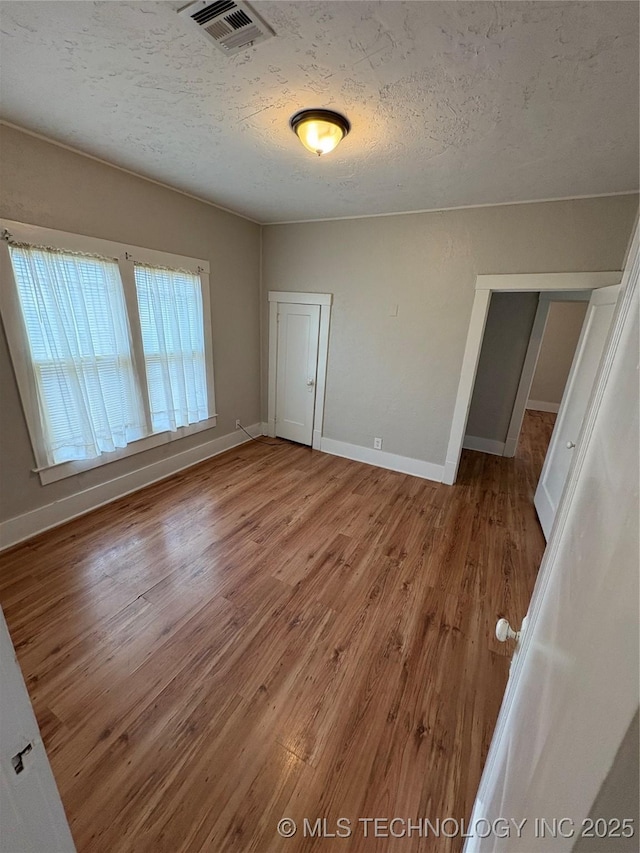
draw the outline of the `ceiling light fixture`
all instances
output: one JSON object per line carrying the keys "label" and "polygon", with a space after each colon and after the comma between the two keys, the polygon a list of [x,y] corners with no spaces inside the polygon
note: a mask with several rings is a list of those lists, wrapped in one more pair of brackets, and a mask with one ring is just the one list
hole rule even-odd
{"label": "ceiling light fixture", "polygon": [[320,156],[331,152],[349,132],[351,127],[350,122],[342,115],[333,111],[321,109],[305,109],[297,112],[290,118],[290,126],[306,149]]}

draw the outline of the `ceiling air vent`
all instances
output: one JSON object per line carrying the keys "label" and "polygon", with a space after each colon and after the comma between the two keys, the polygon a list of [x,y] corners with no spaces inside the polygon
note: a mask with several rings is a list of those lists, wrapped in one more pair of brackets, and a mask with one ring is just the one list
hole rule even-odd
{"label": "ceiling air vent", "polygon": [[210,39],[224,54],[231,55],[273,36],[274,32],[254,10],[244,0],[197,0],[179,10],[178,14],[191,20],[205,36]]}

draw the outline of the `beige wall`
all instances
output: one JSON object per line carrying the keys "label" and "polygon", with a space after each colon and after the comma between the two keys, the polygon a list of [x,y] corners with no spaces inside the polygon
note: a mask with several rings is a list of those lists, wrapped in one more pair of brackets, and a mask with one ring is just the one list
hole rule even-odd
{"label": "beige wall", "polygon": [[587,302],[551,302],[539,356],[529,396],[530,401],[560,404],[584,320],[587,308]]}
{"label": "beige wall", "polygon": [[[263,228],[262,303],[262,417],[265,421],[268,335],[266,290],[332,291],[335,295],[330,343],[324,435],[371,448],[374,435],[383,436],[384,450],[435,463],[443,464],[471,308],[475,276],[479,273],[620,269],[637,206],[637,196],[620,197],[267,227]],[[1,127],[0,217],[207,259],[211,264],[216,399],[219,419],[217,428],[45,487],[31,471],[34,463],[4,336],[0,331],[0,476],[0,520],[6,520],[232,431],[236,416],[249,424],[260,420],[260,321],[259,316],[260,226],[178,193],[9,128]]]}
{"label": "beige wall", "polygon": [[539,293],[507,293],[493,293],[491,299],[467,423],[466,435],[505,443],[539,299]]}
{"label": "beige wall", "polygon": [[130,174],[0,125],[0,217],[209,260],[211,265],[211,279],[214,362],[218,427],[44,487],[31,471],[34,461],[3,331],[0,331],[0,386],[2,394],[0,413],[0,520],[8,519],[235,430],[236,417],[249,425],[260,421],[259,320],[260,226]]}
{"label": "beige wall", "polygon": [[[333,292],[324,433],[331,438],[372,448],[374,435],[383,437],[383,450],[438,464],[444,463],[477,274],[612,270],[621,268],[637,207],[637,196],[614,197],[301,224],[266,226],[263,230],[263,421],[266,415],[268,325],[266,291],[273,290]],[[392,316],[394,304],[398,304],[398,316]]]}

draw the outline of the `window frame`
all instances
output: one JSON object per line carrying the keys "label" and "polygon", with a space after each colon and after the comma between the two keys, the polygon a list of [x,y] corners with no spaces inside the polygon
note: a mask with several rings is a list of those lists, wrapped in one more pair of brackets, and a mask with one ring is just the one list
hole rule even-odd
{"label": "window frame", "polygon": [[[218,424],[215,402],[210,282],[210,265],[208,261],[78,234],[51,229],[0,218],[0,281],[0,311],[36,465],[32,470],[38,474],[43,485],[51,483],[214,427]],[[207,419],[172,431],[154,433],[129,443],[126,447],[88,460],[77,460],[51,465],[46,459],[38,400],[28,341],[8,247],[9,240],[67,251],[113,258],[118,262],[132,337],[132,356],[146,414],[149,406],[145,363],[139,319],[134,268],[135,263],[188,271],[199,276],[202,290],[207,395],[209,415]]]}

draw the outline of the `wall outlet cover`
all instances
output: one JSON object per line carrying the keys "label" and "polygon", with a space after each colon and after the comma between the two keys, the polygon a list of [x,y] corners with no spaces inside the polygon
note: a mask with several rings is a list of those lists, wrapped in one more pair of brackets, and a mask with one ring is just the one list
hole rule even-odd
{"label": "wall outlet cover", "polygon": [[378,437],[374,437],[374,449],[381,450],[382,448],[382,438]]}

